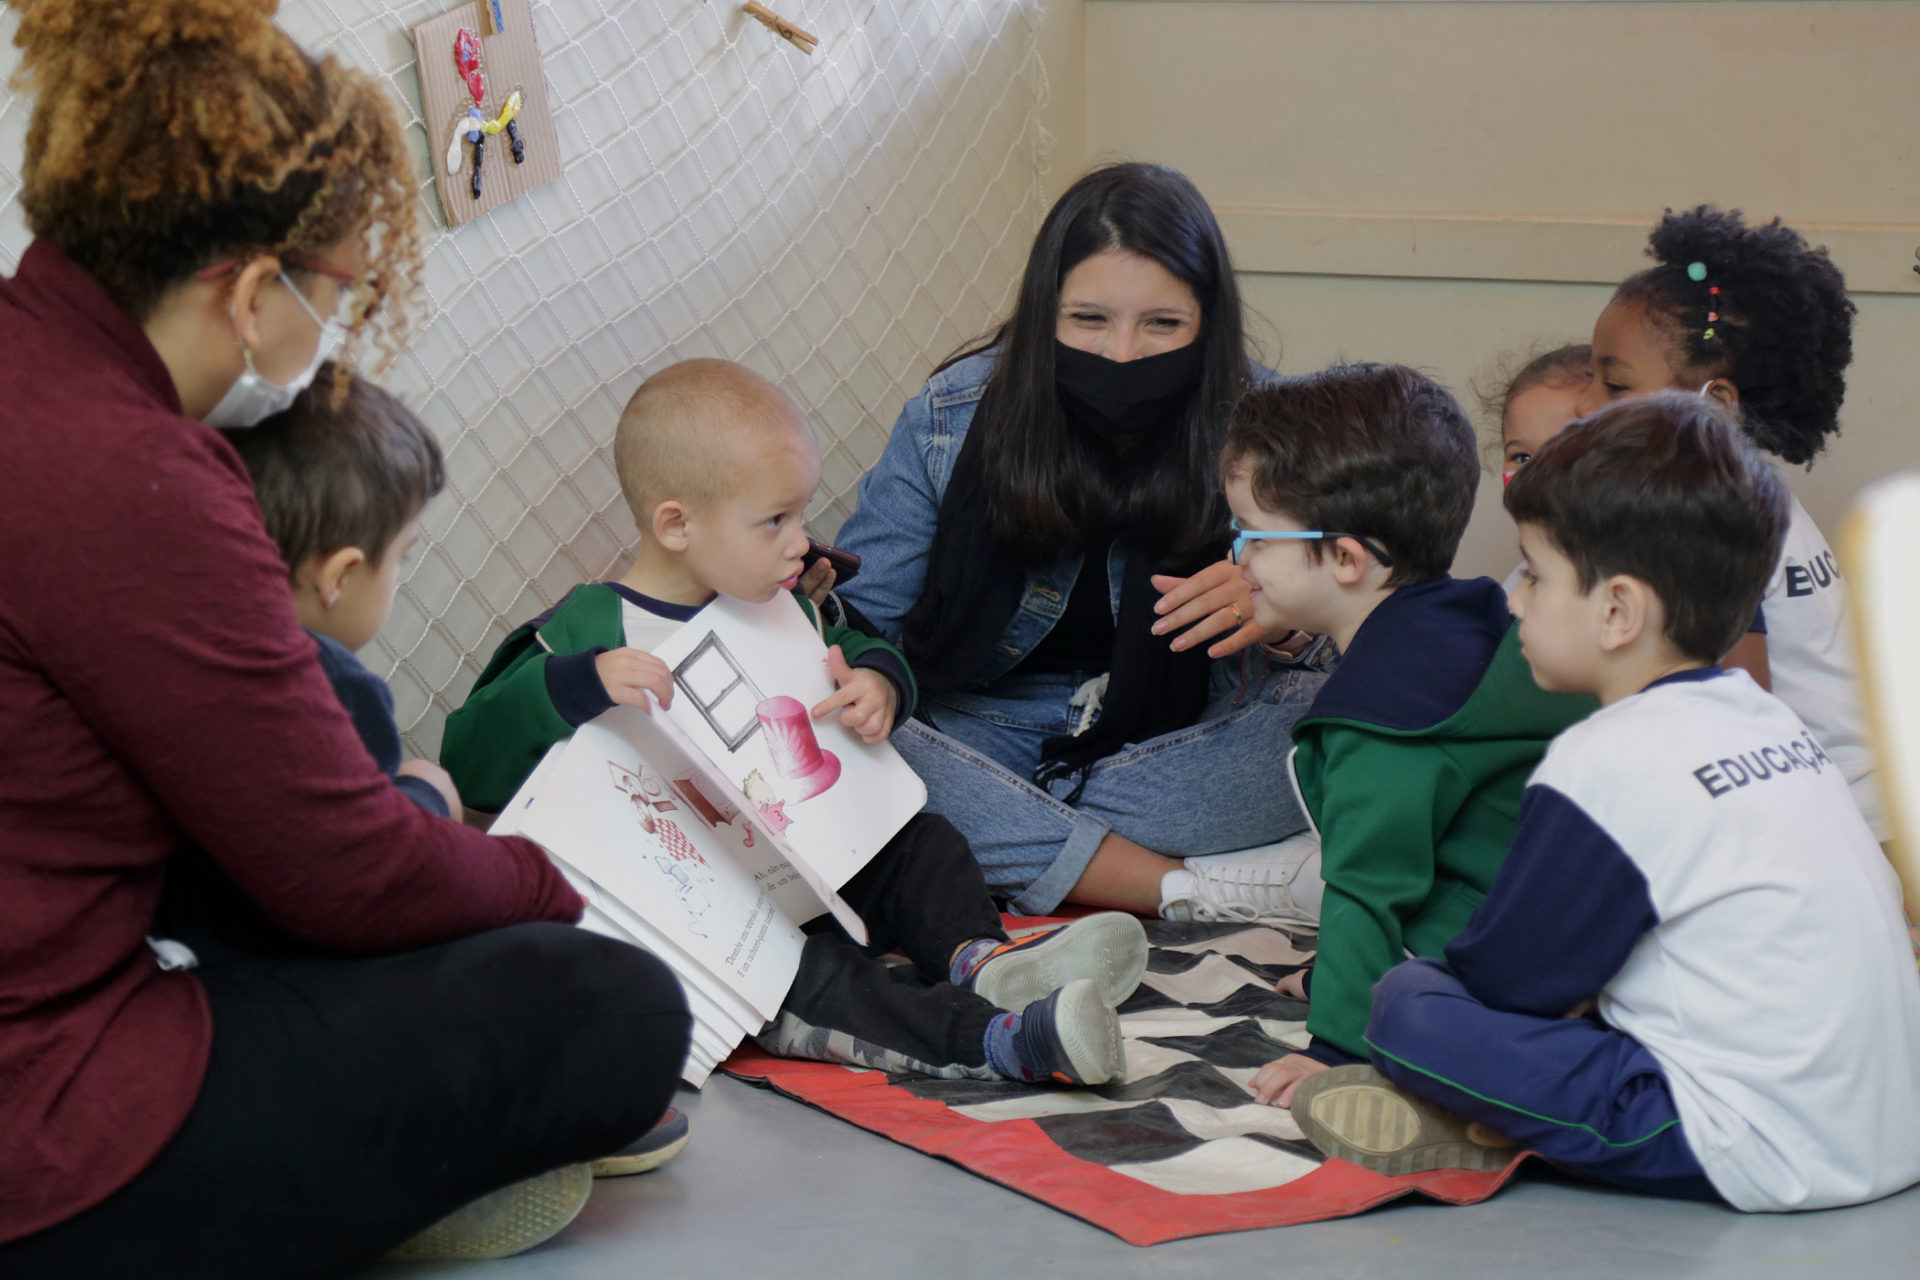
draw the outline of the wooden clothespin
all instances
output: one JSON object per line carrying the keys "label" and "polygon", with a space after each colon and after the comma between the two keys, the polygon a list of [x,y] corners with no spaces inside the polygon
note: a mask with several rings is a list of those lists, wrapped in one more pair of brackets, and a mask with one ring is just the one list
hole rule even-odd
{"label": "wooden clothespin", "polygon": [[505,28],[505,20],[502,8],[502,0],[479,0],[479,6],[482,12],[482,34],[488,36],[501,35]]}
{"label": "wooden clothespin", "polygon": [[819,39],[754,0],[749,0],[743,7],[746,12],[781,37],[805,53],[812,55]]}

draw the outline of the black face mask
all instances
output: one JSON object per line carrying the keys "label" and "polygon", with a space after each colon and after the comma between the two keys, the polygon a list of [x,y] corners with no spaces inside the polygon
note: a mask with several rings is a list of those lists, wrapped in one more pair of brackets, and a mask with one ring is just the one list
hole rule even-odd
{"label": "black face mask", "polygon": [[1204,360],[1203,342],[1197,340],[1179,349],[1126,362],[1118,362],[1055,341],[1056,387],[1071,422],[1081,429],[1100,437],[1129,435],[1156,427],[1176,413],[1199,380]]}

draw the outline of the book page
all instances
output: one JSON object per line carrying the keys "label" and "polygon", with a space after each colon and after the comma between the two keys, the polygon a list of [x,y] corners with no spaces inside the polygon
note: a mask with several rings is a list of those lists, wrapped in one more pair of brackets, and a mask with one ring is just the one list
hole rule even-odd
{"label": "book page", "polygon": [[718,981],[765,1019],[774,1017],[797,968],[803,937],[795,923],[780,911],[764,884],[731,856],[751,828],[718,827],[692,819],[671,780],[694,772],[694,763],[640,710],[623,706],[578,729],[557,758],[546,761],[502,814],[511,827],[545,847],[558,863],[577,870],[654,930],[667,946],[706,973],[682,972],[683,982]]}
{"label": "book page", "polygon": [[833,888],[845,884],[926,802],[925,786],[888,743],[868,745],[840,724],[838,711],[816,721],[809,710],[835,692],[825,646],[796,599],[785,592],[758,606],[719,596],[653,652],[675,671],[675,696],[668,713],[674,723],[752,805],[758,817],[798,855],[797,862]]}
{"label": "book page", "polygon": [[[691,766],[688,776],[676,775],[675,790],[710,814],[713,825],[740,827],[741,843],[731,846],[735,859],[752,872],[789,919],[803,924],[825,911],[833,915],[850,937],[864,946],[870,939],[864,922],[827,881],[773,829],[756,807],[677,726],[648,694],[655,729],[671,740]],[[629,714],[638,714],[637,709],[616,707],[602,717],[617,720]]]}

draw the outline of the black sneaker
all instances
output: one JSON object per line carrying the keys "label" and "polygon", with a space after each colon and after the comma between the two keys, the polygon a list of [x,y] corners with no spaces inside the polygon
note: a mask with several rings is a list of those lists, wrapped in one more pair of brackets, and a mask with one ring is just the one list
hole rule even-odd
{"label": "black sneaker", "polygon": [[988,1001],[1004,1009],[1019,1009],[1078,978],[1093,978],[1107,1007],[1117,1007],[1137,989],[1148,961],[1148,943],[1140,920],[1121,912],[1101,912],[1084,917],[1065,925],[1003,943],[981,959],[965,977],[965,984]]}
{"label": "black sneaker", "polygon": [[1020,1027],[1014,1034],[1016,1054],[1022,1064],[1038,1079],[1078,1085],[1097,1085],[1124,1078],[1126,1053],[1118,1017],[1104,1002],[1095,981],[1081,977],[1027,1006],[1021,1013]]}
{"label": "black sneaker", "polygon": [[675,1108],[669,1108],[657,1123],[642,1136],[619,1151],[592,1162],[592,1174],[597,1178],[626,1176],[649,1172],[671,1159],[686,1147],[690,1137],[690,1127],[686,1116]]}

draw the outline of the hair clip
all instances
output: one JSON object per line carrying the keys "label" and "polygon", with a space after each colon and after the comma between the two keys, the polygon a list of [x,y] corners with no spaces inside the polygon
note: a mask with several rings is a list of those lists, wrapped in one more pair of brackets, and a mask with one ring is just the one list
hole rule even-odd
{"label": "hair clip", "polygon": [[[1720,319],[1718,299],[1722,289],[1717,285],[1711,285],[1708,290],[1709,294],[1706,317],[1706,326],[1701,334],[1702,341],[1710,341],[1714,339],[1716,332],[1715,326]],[[1684,270],[1689,279],[1697,283],[1706,281],[1708,273],[1708,267],[1702,260],[1687,264]]]}

